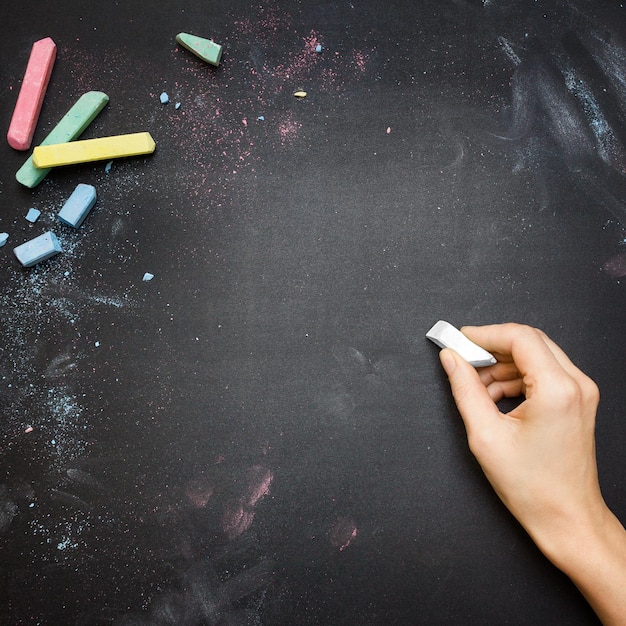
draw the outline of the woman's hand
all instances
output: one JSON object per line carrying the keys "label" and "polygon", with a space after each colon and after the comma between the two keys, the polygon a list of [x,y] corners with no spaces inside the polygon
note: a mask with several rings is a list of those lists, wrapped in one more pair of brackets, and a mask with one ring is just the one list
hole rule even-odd
{"label": "woman's hand", "polygon": [[[588,599],[600,617],[608,623],[626,623],[626,532],[604,503],[599,486],[595,454],[594,428],[599,396],[596,384],[577,368],[557,345],[540,330],[516,324],[461,328],[467,337],[493,354],[499,363],[477,371],[451,349],[441,350],[440,359],[449,378],[454,398],[466,427],[470,448],[499,497],[529,533],[543,553],[571,577]],[[509,413],[503,414],[496,405],[502,398],[525,396],[525,400]]]}

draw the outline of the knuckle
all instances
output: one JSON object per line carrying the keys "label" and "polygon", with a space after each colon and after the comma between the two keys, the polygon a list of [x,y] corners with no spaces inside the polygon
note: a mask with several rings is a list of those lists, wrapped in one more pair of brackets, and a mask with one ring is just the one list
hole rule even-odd
{"label": "knuckle", "polygon": [[463,404],[471,393],[472,385],[468,382],[456,382],[452,388],[452,392],[455,402],[459,405]]}
{"label": "knuckle", "polygon": [[590,378],[585,375],[581,383],[582,393],[583,391],[583,397],[586,402],[587,403],[595,408],[599,404],[600,398],[600,392],[597,384]]}
{"label": "knuckle", "polygon": [[555,407],[565,412],[576,411],[588,409],[595,410],[599,402],[600,395],[598,387],[593,380],[584,375],[577,380],[570,378],[565,378],[561,380],[553,396]]}

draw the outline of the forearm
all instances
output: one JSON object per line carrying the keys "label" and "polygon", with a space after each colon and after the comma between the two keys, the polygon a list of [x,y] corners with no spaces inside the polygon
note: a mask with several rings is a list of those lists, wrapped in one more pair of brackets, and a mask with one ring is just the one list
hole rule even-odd
{"label": "forearm", "polygon": [[600,514],[588,524],[571,525],[561,533],[561,537],[539,546],[547,557],[573,581],[605,625],[626,625],[626,530],[605,504]]}

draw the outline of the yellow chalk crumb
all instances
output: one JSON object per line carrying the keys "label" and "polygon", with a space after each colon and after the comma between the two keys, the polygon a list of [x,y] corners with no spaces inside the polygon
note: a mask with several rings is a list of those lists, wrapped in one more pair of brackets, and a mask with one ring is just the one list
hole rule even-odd
{"label": "yellow chalk crumb", "polygon": [[299,90],[301,91],[295,91],[293,95],[298,98],[304,98],[307,96],[307,92],[305,91]]}

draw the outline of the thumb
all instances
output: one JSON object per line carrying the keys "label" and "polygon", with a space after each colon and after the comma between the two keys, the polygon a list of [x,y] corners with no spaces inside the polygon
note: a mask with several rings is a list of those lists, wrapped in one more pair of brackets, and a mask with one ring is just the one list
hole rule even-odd
{"label": "thumb", "polygon": [[447,373],[454,400],[464,422],[469,437],[473,429],[479,430],[486,427],[495,415],[499,415],[499,410],[490,397],[485,386],[480,379],[474,367],[468,363],[453,350],[445,349],[440,352],[440,360],[444,369]]}

